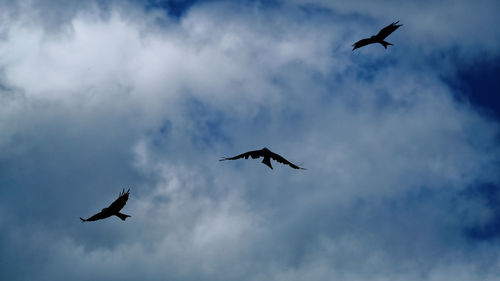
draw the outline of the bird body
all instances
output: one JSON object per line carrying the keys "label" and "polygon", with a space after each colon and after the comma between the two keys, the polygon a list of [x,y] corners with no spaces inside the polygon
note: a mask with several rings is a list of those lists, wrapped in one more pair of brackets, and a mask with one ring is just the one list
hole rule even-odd
{"label": "bird body", "polygon": [[402,24],[398,24],[399,22],[400,21],[396,21],[387,26],[380,30],[378,34],[370,37],[371,38],[365,38],[358,41],[352,45],[354,47],[353,50],[371,44],[376,43],[380,43],[386,50],[388,45],[393,45],[393,44],[385,41],[384,39],[401,26],[402,26]]}
{"label": "bird body", "polygon": [[234,160],[242,158],[248,159],[250,157],[253,159],[260,158],[258,157],[263,157],[262,163],[266,165],[271,169],[273,169],[273,167],[271,163],[271,159],[283,164],[288,165],[293,168],[296,169],[301,169],[305,170],[305,168],[300,167],[290,162],[283,157],[269,150],[268,148],[264,147],[263,149],[259,150],[249,151],[233,157],[224,157],[218,161],[233,160]]}
{"label": "bird body", "polygon": [[127,217],[132,217],[129,215],[127,215],[119,212],[125,205],[128,199],[130,188],[126,193],[123,189],[119,196],[109,207],[105,208],[104,208],[98,213],[94,215],[87,219],[80,218],[83,222],[94,221],[104,219],[110,217],[114,215],[118,217],[122,220],[125,221]]}

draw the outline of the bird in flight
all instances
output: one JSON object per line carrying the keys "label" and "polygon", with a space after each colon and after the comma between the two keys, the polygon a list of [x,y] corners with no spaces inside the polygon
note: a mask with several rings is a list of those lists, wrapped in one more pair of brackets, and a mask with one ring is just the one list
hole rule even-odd
{"label": "bird in flight", "polygon": [[392,45],[394,44],[384,41],[384,39],[401,26],[403,25],[401,24],[398,25],[399,21],[397,21],[392,23],[384,28],[380,30],[378,34],[358,41],[352,45],[354,47],[353,50],[373,43],[379,43],[383,45],[386,50],[388,45]]}
{"label": "bird in flight", "polygon": [[127,217],[132,217],[129,215],[127,215],[119,212],[125,205],[129,197],[129,193],[130,189],[126,192],[125,193],[124,189],[120,193],[118,198],[108,207],[103,209],[98,213],[94,215],[87,219],[79,218],[82,220],[82,224],[84,222],[90,221],[94,221],[107,218],[114,215],[118,217],[122,220],[125,221]]}
{"label": "bird in flight", "polygon": [[233,160],[234,160],[242,158],[248,159],[250,157],[253,159],[260,158],[258,157],[263,157],[262,163],[263,163],[269,167],[269,168],[273,169],[272,165],[270,160],[272,159],[278,162],[289,166],[295,169],[301,169],[305,170],[305,168],[300,167],[290,162],[283,157],[269,150],[268,148],[264,147],[263,149],[259,150],[250,151],[233,157],[224,157],[218,161]]}

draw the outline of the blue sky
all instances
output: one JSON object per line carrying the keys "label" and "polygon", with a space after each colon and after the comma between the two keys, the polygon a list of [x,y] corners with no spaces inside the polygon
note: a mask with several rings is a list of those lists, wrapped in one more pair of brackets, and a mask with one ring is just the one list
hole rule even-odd
{"label": "blue sky", "polygon": [[[500,37],[497,1],[348,1],[297,0],[283,1],[2,1],[0,12],[0,280],[451,280],[497,280],[500,275],[499,81]],[[301,172],[277,164],[272,171],[257,160],[217,162],[221,158],[264,146],[309,169]],[[78,217],[87,217],[111,203],[123,188],[131,188],[130,200],[122,212],[133,216],[125,222],[114,218],[82,225]],[[371,45],[352,52],[351,44],[398,19],[403,26],[387,38],[394,46]]]}

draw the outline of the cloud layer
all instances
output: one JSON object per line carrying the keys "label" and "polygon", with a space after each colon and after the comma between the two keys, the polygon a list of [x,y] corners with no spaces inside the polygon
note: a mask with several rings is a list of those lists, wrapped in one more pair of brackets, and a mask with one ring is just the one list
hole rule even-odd
{"label": "cloud layer", "polygon": [[[273,4],[213,1],[195,3],[180,17],[172,17],[164,10],[139,3],[104,2],[83,4],[28,1],[3,5],[0,52],[0,228],[0,278],[10,280],[332,280],[495,280],[500,273],[499,243],[496,236],[476,240],[466,230],[489,225],[500,216],[477,189],[486,184],[498,186],[498,124],[461,99],[441,77],[455,71],[456,62],[498,57],[498,29],[479,29],[496,21],[497,2],[481,1],[474,7],[482,11],[470,16],[468,28],[462,28],[471,4],[451,5],[433,3],[374,6],[364,0],[354,5],[315,1],[292,1]],[[218,158],[265,146],[308,168],[299,172],[278,164],[273,172],[257,160],[218,162]],[[124,223],[115,218],[82,225],[77,218],[89,216],[114,200],[122,187],[131,187],[131,197],[123,212],[133,216]],[[395,13],[404,25],[389,38],[396,45],[387,50],[372,45],[352,53],[350,44],[394,20]]]}

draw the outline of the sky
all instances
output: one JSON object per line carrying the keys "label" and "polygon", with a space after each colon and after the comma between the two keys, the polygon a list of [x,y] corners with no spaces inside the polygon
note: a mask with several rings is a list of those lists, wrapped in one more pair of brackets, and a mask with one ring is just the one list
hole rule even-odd
{"label": "sky", "polygon": [[[499,280],[500,274],[500,37],[498,0],[458,1],[338,1],[316,0],[267,1],[188,0],[68,1],[0,1],[0,280],[279,280],[412,280]],[[265,147],[308,169],[298,170],[276,163],[273,171],[256,159],[219,162],[220,157],[230,156]],[[89,217],[114,201],[123,188],[130,189],[130,197],[122,212],[133,216],[124,222],[115,217],[91,223],[81,223],[79,217]],[[403,25],[386,39],[395,46],[371,45],[352,51],[352,44],[398,19]]]}

